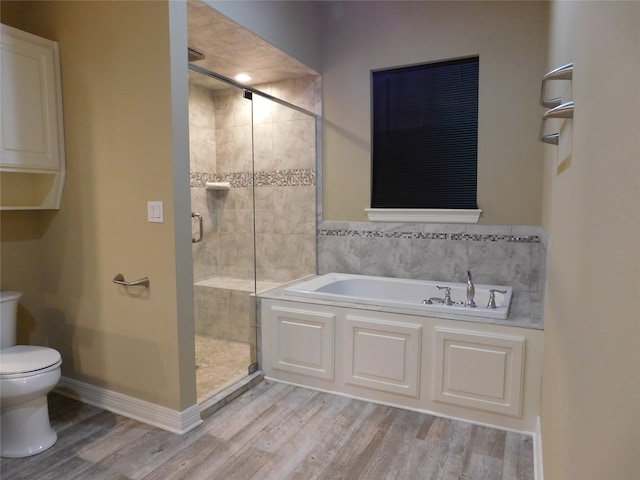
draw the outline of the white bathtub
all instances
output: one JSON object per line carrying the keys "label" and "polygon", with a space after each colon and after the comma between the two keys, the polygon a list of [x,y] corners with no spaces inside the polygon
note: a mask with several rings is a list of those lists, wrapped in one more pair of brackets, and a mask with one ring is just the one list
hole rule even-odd
{"label": "white bathtub", "polygon": [[[423,301],[433,297],[444,298],[444,291],[436,287],[451,287],[451,298],[453,302],[464,302],[466,298],[466,283],[439,282],[334,273],[330,273],[284,288],[284,294],[289,296],[374,305],[397,307],[408,307],[434,313],[446,313],[500,319],[508,318],[512,295],[512,287],[476,284],[474,301],[478,307],[472,308],[461,305],[423,304]],[[495,293],[496,309],[487,308],[490,289],[507,291],[507,294]]]}

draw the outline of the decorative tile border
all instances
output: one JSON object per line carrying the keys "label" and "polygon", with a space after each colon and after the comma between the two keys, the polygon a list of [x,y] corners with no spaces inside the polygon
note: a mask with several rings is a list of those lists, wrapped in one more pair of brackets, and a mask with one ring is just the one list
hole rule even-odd
{"label": "decorative tile border", "polygon": [[540,243],[540,237],[535,235],[494,235],[472,234],[450,234],[450,240],[460,240],[490,242],[502,241],[520,243]]}
{"label": "decorative tile border", "polygon": [[206,172],[190,172],[190,186],[197,188],[204,188],[207,182],[229,182],[232,188],[251,187],[252,185],[252,176],[250,172],[233,172],[221,174]]}
{"label": "decorative tile border", "polygon": [[[290,169],[286,170],[272,170],[255,172],[255,187],[266,187],[315,186],[316,182],[316,174],[315,169]],[[207,172],[190,172],[190,186],[196,188],[204,188],[207,182],[229,182],[232,188],[250,187],[254,186],[254,176],[249,172],[238,172],[220,173],[222,174]]]}
{"label": "decorative tile border", "polygon": [[256,172],[255,177],[256,187],[269,186],[315,186],[315,169],[290,169],[288,170],[278,170],[260,171]]}
{"label": "decorative tile border", "polygon": [[454,233],[436,233],[414,232],[405,232],[395,231],[387,232],[381,231],[359,230],[333,229],[321,229],[316,232],[320,236],[356,237],[369,238],[394,238],[417,239],[440,240],[456,240],[467,241],[490,242],[538,243],[540,243],[540,237],[536,235],[500,235],[478,234]]}

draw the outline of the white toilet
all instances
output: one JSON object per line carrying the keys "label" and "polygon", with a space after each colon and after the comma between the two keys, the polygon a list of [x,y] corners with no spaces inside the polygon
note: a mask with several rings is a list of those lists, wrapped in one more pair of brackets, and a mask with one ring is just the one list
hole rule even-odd
{"label": "white toilet", "polygon": [[47,400],[47,395],[59,381],[61,375],[60,366],[62,362],[59,352],[51,348],[25,345],[16,345],[16,321],[18,302],[22,294],[17,292],[1,292],[0,329],[0,456],[14,458],[30,456],[41,452],[52,446],[57,441],[57,435],[50,425]]}

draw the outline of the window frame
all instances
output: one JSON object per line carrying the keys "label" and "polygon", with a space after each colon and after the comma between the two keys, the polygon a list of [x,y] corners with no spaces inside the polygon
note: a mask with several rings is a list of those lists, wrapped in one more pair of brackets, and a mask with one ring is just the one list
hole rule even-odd
{"label": "window frame", "polygon": [[[374,107],[375,100],[374,95],[374,76],[382,72],[402,71],[403,69],[414,70],[422,66],[429,66],[450,64],[457,61],[461,64],[467,63],[473,59],[477,59],[478,71],[478,84],[477,89],[478,109],[477,116],[479,124],[479,55],[470,55],[472,56],[461,57],[417,64],[404,67],[394,67],[372,70],[370,74],[371,108],[371,140],[372,144],[371,155],[371,179],[370,184],[371,190],[370,203],[371,207],[365,209],[369,221],[392,222],[412,222],[447,223],[478,223],[482,211],[479,207],[474,209],[456,208],[421,208],[405,207],[401,208],[373,207],[374,187],[374,160],[375,130]],[[478,181],[475,177],[475,197],[477,206]],[[478,159],[477,150],[478,142],[476,136],[476,154],[475,159],[477,172]]]}

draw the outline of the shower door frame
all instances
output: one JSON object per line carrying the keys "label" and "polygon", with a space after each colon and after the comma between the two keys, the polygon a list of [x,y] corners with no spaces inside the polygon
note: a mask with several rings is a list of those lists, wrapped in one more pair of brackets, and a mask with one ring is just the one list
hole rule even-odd
{"label": "shower door frame", "polygon": [[320,117],[318,114],[309,111],[296,105],[283,100],[261,91],[260,90],[247,85],[245,85],[234,80],[201,67],[192,63],[188,63],[188,69],[223,82],[251,93],[256,94],[279,104],[293,109],[299,112],[310,116],[314,118],[318,121]]}

